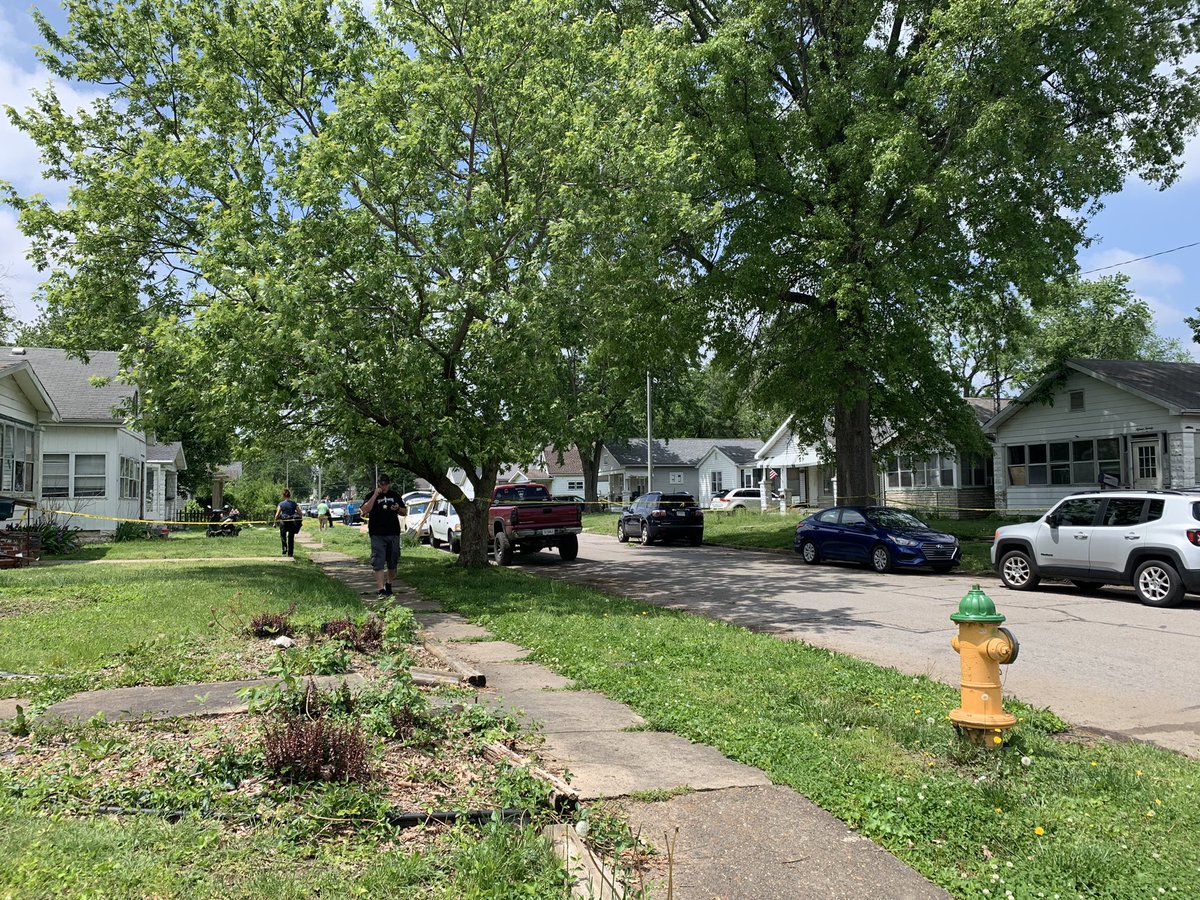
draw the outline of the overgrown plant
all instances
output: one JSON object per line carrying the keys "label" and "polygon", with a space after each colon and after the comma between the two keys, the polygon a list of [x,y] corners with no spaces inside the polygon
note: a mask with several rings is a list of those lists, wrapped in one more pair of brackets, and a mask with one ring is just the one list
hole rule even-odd
{"label": "overgrown plant", "polygon": [[113,542],[121,542],[145,539],[151,535],[145,523],[133,522],[119,522],[113,536]]}
{"label": "overgrown plant", "polygon": [[366,781],[370,779],[369,746],[361,728],[356,722],[344,720],[337,721],[320,714],[314,717],[284,712],[264,725],[264,760],[268,769],[279,777],[294,781]]}
{"label": "overgrown plant", "polygon": [[362,653],[373,653],[381,649],[384,633],[384,621],[373,613],[356,621],[346,618],[332,620],[323,624],[320,631],[325,635],[345,643]]}
{"label": "overgrown plant", "polygon": [[39,543],[43,554],[52,556],[72,553],[81,547],[80,528],[58,523],[52,517],[38,522],[29,523],[10,529],[13,533],[28,534]]}
{"label": "overgrown plant", "polygon": [[390,653],[399,653],[416,641],[417,631],[417,625],[413,611],[407,607],[397,606],[391,606],[384,613],[381,643],[382,649]]}
{"label": "overgrown plant", "polygon": [[279,613],[268,611],[256,614],[251,619],[249,626],[250,633],[259,638],[273,638],[281,636],[290,636],[294,633],[290,618],[297,608],[294,601],[285,612]]}

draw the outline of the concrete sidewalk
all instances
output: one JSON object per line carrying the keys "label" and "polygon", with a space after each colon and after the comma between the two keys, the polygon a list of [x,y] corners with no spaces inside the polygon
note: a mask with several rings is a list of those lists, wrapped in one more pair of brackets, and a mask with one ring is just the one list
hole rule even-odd
{"label": "concrete sidewalk", "polygon": [[[539,751],[550,767],[570,773],[572,786],[583,799],[624,799],[633,830],[657,847],[665,861],[668,842],[673,839],[673,900],[775,900],[884,897],[905,900],[949,897],[946,892],[793,790],[772,784],[762,771],[727,759],[714,749],[669,733],[642,731],[645,721],[629,708],[594,692],[570,690],[571,682],[546,668],[526,661],[526,648],[493,639],[491,633],[456,615],[442,612],[407,587],[394,600],[413,609],[426,634],[442,642],[452,655],[484,672],[488,687],[479,693],[480,702],[515,713],[525,723],[538,726],[546,741]],[[326,572],[360,591],[373,580],[365,566],[344,554],[326,551],[311,556]],[[631,801],[631,793],[690,791],[665,801]],[[666,897],[665,884],[657,887],[650,896]]]}

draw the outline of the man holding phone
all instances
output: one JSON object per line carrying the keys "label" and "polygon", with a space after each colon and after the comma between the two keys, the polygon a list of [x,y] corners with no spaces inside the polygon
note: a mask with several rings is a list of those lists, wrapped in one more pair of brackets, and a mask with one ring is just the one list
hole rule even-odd
{"label": "man holding phone", "polygon": [[408,513],[402,498],[391,490],[390,477],[380,474],[375,490],[363,504],[361,510],[368,519],[368,532],[371,544],[371,564],[374,572],[380,598],[392,596],[392,583],[395,579],[400,552],[401,519]]}

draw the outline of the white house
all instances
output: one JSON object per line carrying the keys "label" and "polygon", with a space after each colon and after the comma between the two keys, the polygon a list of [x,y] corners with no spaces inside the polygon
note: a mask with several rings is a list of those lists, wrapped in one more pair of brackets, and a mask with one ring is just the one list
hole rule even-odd
{"label": "white house", "polygon": [[[758,439],[726,439],[722,438],[654,440],[652,446],[652,484],[647,484],[647,446],[645,438],[633,438],[620,441],[604,442],[597,475],[608,480],[612,500],[626,502],[650,490],[689,493],[705,506],[713,493],[714,473],[720,471],[721,489],[741,486],[742,473],[747,467],[753,473],[753,455],[763,445]],[[721,455],[713,456],[713,449],[721,450]],[[707,483],[702,483],[702,464]],[[731,484],[724,484],[725,477],[731,478]]]}
{"label": "white house", "polygon": [[1105,486],[1128,486],[1139,489],[1176,489],[1196,487],[1200,452],[1200,364],[1163,362],[1075,359],[1066,361],[1061,371],[1043,379],[991,420],[986,427],[994,444],[995,493],[997,510],[1044,510],[1069,493]]}
{"label": "white house", "polygon": [[[38,496],[37,462],[40,458],[46,427],[60,419],[59,411],[28,360],[4,354],[0,359],[0,498],[16,501],[17,506],[29,507],[36,503]],[[22,515],[19,510],[14,517]]]}
{"label": "white house", "polygon": [[61,349],[0,347],[0,360],[8,363],[26,361],[45,389],[59,415],[44,426],[40,448],[40,484],[34,488],[41,507],[60,510],[60,520],[87,531],[114,531],[119,518],[143,518],[142,485],[146,456],[144,435],[127,425],[119,408],[126,403],[136,405],[137,388],[118,380],[117,353],[106,351],[92,351],[88,363],[70,357]]}
{"label": "white house", "polygon": [[[755,464],[759,467],[761,480],[770,483],[772,489],[785,496],[790,503],[815,506],[825,506],[834,504],[834,481],[837,467],[831,462],[823,461],[817,448],[801,443],[791,427],[794,417],[790,415],[755,454]],[[777,477],[771,478],[772,471]]]}
{"label": "white house", "polygon": [[187,468],[186,458],[180,442],[161,444],[150,437],[146,445],[145,480],[145,518],[163,521],[176,521],[181,506],[178,489],[178,474]]}

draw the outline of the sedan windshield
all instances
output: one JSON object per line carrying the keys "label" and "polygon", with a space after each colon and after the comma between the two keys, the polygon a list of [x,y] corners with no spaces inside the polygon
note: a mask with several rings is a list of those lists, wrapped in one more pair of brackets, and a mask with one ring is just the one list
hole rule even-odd
{"label": "sedan windshield", "polygon": [[909,513],[897,508],[870,508],[866,512],[868,518],[879,527],[906,530],[928,530],[929,526]]}

